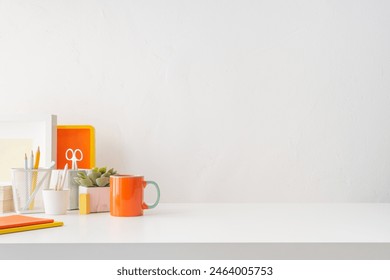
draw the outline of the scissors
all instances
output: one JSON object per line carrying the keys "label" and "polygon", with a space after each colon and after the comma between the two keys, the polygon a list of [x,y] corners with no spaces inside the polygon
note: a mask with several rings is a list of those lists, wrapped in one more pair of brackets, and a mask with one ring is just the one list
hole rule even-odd
{"label": "scissors", "polygon": [[[65,155],[67,160],[72,161],[72,168],[73,170],[77,170],[78,168],[77,163],[78,161],[82,161],[83,157],[83,154],[81,150],[79,149],[74,150],[69,148],[66,152]],[[69,152],[71,156],[69,158]]]}

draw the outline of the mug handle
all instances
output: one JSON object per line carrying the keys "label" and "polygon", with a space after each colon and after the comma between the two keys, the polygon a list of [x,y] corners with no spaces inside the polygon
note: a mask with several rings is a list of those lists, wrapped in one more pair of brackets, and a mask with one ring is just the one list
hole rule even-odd
{"label": "mug handle", "polygon": [[159,187],[157,183],[153,181],[145,181],[144,189],[145,188],[146,188],[148,184],[154,185],[157,191],[157,198],[154,204],[150,205],[149,205],[144,202],[143,201],[142,208],[145,209],[151,209],[155,208],[158,204],[160,199],[160,191]]}

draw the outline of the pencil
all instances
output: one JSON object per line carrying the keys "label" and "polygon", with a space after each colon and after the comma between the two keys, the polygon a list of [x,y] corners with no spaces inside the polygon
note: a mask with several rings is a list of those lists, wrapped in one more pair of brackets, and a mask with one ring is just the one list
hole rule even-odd
{"label": "pencil", "polygon": [[40,156],[40,148],[39,145],[36,153],[36,154],[34,166],[34,169],[38,169],[39,168]]}
{"label": "pencil", "polygon": [[32,150],[31,151],[30,165],[30,169],[33,169],[34,165],[34,154]]}
{"label": "pencil", "polygon": [[29,180],[28,163],[27,154],[25,153],[24,165],[25,169],[25,189],[24,194],[25,192],[25,198],[27,202],[29,195]]}
{"label": "pencil", "polygon": [[31,149],[31,153],[30,162],[28,168],[28,185],[27,194],[30,194],[30,196],[33,192],[32,188],[33,172],[32,172],[34,165],[34,154],[32,150]]}
{"label": "pencil", "polygon": [[[33,167],[35,171],[33,172],[32,185],[30,196],[33,192],[34,193],[36,187],[37,181],[38,173],[37,169],[39,168],[40,154],[40,150],[39,145],[36,153],[34,165]],[[34,207],[34,199],[30,204],[29,210],[30,209],[31,211]]]}

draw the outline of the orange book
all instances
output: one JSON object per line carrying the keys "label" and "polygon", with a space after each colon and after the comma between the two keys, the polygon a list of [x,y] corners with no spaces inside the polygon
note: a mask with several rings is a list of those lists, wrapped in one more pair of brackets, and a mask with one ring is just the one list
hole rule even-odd
{"label": "orange book", "polygon": [[72,162],[66,158],[72,156],[72,152],[66,152],[70,149],[72,151],[80,150],[82,152],[76,154],[77,159],[77,164],[78,168],[83,169],[90,169],[95,167],[95,130],[93,126],[87,125],[58,125],[57,128],[57,168],[62,170],[67,162],[72,167]]}
{"label": "orange book", "polygon": [[53,223],[54,221],[53,219],[32,217],[21,215],[12,215],[8,216],[0,217],[0,229],[6,229],[11,228],[28,226],[42,224]]}

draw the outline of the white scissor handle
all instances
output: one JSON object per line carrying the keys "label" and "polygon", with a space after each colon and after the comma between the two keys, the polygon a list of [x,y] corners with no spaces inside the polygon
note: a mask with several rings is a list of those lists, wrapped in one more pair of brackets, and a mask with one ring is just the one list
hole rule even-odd
{"label": "white scissor handle", "polygon": [[[66,150],[65,156],[67,160],[73,160],[74,155],[74,151],[73,150],[69,148],[69,149]],[[68,153],[70,152],[71,153],[71,157],[68,157]]]}
{"label": "white scissor handle", "polygon": [[[67,160],[72,161],[72,169],[76,170],[78,169],[77,165],[77,161],[82,161],[83,159],[83,154],[81,150],[79,149],[74,150],[69,148],[69,149],[66,150],[65,156]],[[71,157],[68,156],[69,151],[71,153]],[[79,157],[77,157],[77,152],[79,153]]]}
{"label": "white scissor handle", "polygon": [[[74,150],[73,154],[73,158],[77,161],[82,161],[83,159],[83,154],[81,150],[79,149],[75,149],[77,150]],[[77,152],[79,152],[80,157],[77,157]]]}

